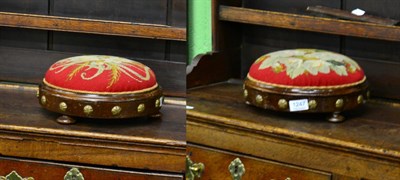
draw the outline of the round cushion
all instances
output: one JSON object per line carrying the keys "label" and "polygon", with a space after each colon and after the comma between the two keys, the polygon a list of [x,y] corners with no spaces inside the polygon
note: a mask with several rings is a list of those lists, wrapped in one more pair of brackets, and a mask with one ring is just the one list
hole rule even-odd
{"label": "round cushion", "polygon": [[141,63],[131,60],[119,57],[99,55],[87,55],[83,56],[79,56],[67,58],[54,63],[48,70],[43,81],[47,85],[56,88],[76,92],[94,93],[137,92],[146,91],[157,87],[156,77],[153,71],[148,67]]}
{"label": "round cushion", "polygon": [[100,55],[88,55],[67,58],[56,62],[48,69],[38,93],[39,103],[48,110],[71,116],[108,119],[137,117],[146,116],[159,116],[159,111],[162,105],[163,100],[162,91],[157,82],[154,72],[148,67],[141,63],[131,60],[119,57]]}
{"label": "round cushion", "polygon": [[250,69],[247,78],[251,80],[271,85],[283,87],[310,88],[310,87],[317,88],[344,87],[362,83],[366,79],[363,71],[355,61],[346,56],[336,53],[323,50],[313,49],[295,49],[291,50],[285,50],[274,52],[264,55],[257,59]]}

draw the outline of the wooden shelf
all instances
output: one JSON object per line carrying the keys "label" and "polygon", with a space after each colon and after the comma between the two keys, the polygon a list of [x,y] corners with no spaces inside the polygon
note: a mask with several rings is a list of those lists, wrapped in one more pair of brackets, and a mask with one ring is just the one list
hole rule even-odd
{"label": "wooden shelf", "polygon": [[309,16],[286,13],[268,11],[229,6],[223,6],[219,6],[219,19],[225,21],[237,22],[242,23],[258,25],[299,30],[317,32],[330,34],[350,36],[383,40],[394,41],[400,41],[400,27],[396,26],[376,25],[377,24],[336,19]]}
{"label": "wooden shelf", "polygon": [[186,131],[185,126],[185,106],[180,105],[183,99],[178,100],[168,99],[161,110],[163,115],[161,119],[136,118],[116,120],[110,119],[103,120],[79,118],[76,124],[68,125],[60,125],[54,120],[60,115],[47,111],[40,106],[36,97],[37,86],[5,84],[0,84],[0,143],[1,141],[0,154],[5,156],[22,157],[27,157],[47,160],[122,167],[177,172],[182,172],[185,166]]}
{"label": "wooden shelf", "polygon": [[149,24],[114,21],[99,20],[76,18],[40,15],[16,13],[0,12],[0,26],[48,30],[72,32],[110,35],[114,35],[133,37],[137,37],[155,39],[160,39],[182,41],[186,41],[186,28],[180,28],[163,25]]}
{"label": "wooden shelf", "polygon": [[[290,137],[320,144],[325,144],[329,146],[335,146],[362,151],[365,153],[380,156],[390,157],[394,159],[400,160],[400,137],[400,126],[398,119],[400,112],[400,104],[396,103],[382,102],[373,100],[364,105],[360,108],[350,111],[344,112],[344,116],[348,118],[344,122],[336,124],[328,122],[326,118],[330,114],[318,114],[282,113],[258,108],[245,104],[242,93],[242,80],[231,80],[229,81],[193,89],[188,91],[188,95],[187,104],[195,109],[187,111],[188,120],[200,121],[202,119],[214,119],[208,123],[217,123],[220,125],[246,129],[252,132],[257,131],[262,134],[264,133]],[[264,127],[261,129],[252,129],[257,127]]]}

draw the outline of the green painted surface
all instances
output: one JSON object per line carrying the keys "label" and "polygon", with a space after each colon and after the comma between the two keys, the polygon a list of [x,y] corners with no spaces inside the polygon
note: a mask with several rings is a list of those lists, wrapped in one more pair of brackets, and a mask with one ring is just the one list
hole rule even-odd
{"label": "green painted surface", "polygon": [[188,0],[188,40],[189,50],[188,54],[189,64],[196,55],[206,53],[212,51],[212,39],[211,16],[211,0]]}

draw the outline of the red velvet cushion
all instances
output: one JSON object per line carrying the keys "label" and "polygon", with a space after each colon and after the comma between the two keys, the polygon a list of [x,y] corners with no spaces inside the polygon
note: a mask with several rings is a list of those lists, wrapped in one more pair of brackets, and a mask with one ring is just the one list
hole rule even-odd
{"label": "red velvet cushion", "polygon": [[77,92],[86,92],[91,93],[95,92],[102,93],[113,92],[111,93],[120,92],[139,92],[149,90],[157,87],[157,84],[154,72],[148,67],[138,62],[123,58],[111,56],[93,55],[89,55],[87,56],[78,56],[64,59],[57,62],[52,65],[47,72],[44,79],[44,83],[52,87]]}
{"label": "red velvet cushion", "polygon": [[251,67],[247,77],[251,80],[271,85],[293,87],[320,87],[343,86],[348,86],[358,84],[365,80],[364,72],[356,62],[348,57],[337,53],[322,50],[312,49],[296,49],[292,50],[285,50],[274,52],[261,56]]}

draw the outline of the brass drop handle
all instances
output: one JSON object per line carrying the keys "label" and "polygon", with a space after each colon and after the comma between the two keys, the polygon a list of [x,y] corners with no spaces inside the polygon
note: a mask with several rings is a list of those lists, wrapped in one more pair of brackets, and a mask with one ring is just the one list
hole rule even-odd
{"label": "brass drop handle", "polygon": [[245,171],[245,169],[244,165],[239,158],[237,158],[233,160],[230,164],[228,168],[228,169],[231,174],[233,180],[241,180],[243,175],[244,175]]}
{"label": "brass drop handle", "polygon": [[65,173],[64,180],[84,180],[83,174],[76,168],[71,168],[66,174]]}
{"label": "brass drop handle", "polygon": [[205,168],[204,164],[202,163],[193,163],[189,156],[186,156],[186,180],[194,180],[196,178],[200,178]]}
{"label": "brass drop handle", "polygon": [[12,171],[12,172],[5,176],[0,176],[0,180],[34,180],[34,178],[33,177],[29,177],[25,178],[21,177],[16,171]]}

